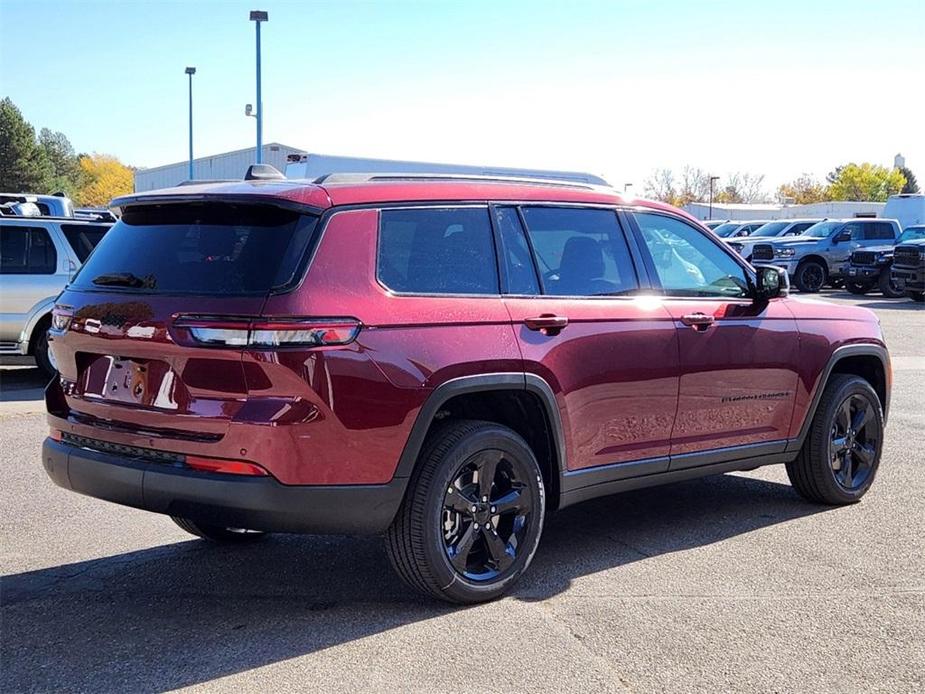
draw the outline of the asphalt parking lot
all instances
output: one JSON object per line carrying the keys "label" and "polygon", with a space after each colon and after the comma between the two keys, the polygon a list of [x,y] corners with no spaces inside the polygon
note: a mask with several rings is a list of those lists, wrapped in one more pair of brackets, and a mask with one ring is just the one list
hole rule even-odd
{"label": "asphalt parking lot", "polygon": [[473,608],[454,608],[422,599],[398,582],[377,539],[276,536],[245,548],[224,549],[191,538],[167,519],[64,492],[45,478],[38,453],[46,430],[37,371],[19,366],[0,369],[0,424],[5,474],[0,490],[4,520],[0,527],[2,638],[1,691],[160,691],[184,688],[213,691],[631,691],[922,691],[925,687],[925,454],[925,306],[911,302],[828,292],[823,299],[869,306],[880,316],[894,360],[893,402],[882,465],[872,492],[857,506],[833,509],[804,503],[791,489],[782,466],[700,480],[592,501],[563,511],[549,524],[533,565],[511,598]]}

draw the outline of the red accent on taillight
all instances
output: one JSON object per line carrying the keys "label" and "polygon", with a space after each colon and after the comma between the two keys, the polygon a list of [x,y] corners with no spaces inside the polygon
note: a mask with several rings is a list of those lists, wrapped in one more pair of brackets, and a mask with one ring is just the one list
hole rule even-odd
{"label": "red accent on taillight", "polygon": [[200,457],[187,455],[186,458],[186,465],[196,470],[229,474],[251,476],[268,476],[269,474],[265,469],[256,464],[242,461]]}
{"label": "red accent on taillight", "polygon": [[53,440],[58,442],[62,441],[63,436],[61,431],[56,429],[50,429],[49,433],[49,437]]}

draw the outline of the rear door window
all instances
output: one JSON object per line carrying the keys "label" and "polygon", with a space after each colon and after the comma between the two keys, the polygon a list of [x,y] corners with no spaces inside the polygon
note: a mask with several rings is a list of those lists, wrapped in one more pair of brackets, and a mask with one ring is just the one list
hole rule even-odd
{"label": "rear door window", "polygon": [[503,258],[503,265],[506,284],[506,293],[514,295],[540,295],[540,288],[533,257],[516,207],[503,207],[496,210],[496,215]]}
{"label": "rear door window", "polygon": [[62,224],[61,228],[68,242],[81,263],[85,262],[90,253],[102,239],[105,234],[109,229],[109,225],[92,225]]}
{"label": "rear door window", "polygon": [[493,236],[487,207],[387,209],[381,212],[377,270],[380,282],[390,290],[401,293],[495,295],[500,293]]}
{"label": "rear door window", "polygon": [[614,211],[606,209],[540,207],[523,207],[522,211],[540,275],[544,294],[558,296],[613,296],[632,292],[638,289],[638,281],[627,243]]}
{"label": "rear door window", "polygon": [[150,293],[225,295],[246,295],[265,294],[272,288],[285,286],[293,282],[317,224],[317,216],[269,205],[208,202],[142,206],[126,209],[121,219],[109,230],[78,273],[71,286],[81,289],[139,291]]}
{"label": "rear door window", "polygon": [[0,230],[0,274],[55,274],[57,267],[57,253],[52,240],[47,230],[43,228],[14,225],[1,225]]}

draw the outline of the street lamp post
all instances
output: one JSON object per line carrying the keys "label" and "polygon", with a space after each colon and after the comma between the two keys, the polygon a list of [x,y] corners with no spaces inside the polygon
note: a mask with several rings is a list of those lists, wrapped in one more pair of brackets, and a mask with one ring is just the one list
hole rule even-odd
{"label": "street lamp post", "polygon": [[185,72],[189,77],[189,170],[188,174],[189,180],[194,180],[193,159],[193,112],[192,89],[192,77],[196,72],[196,67],[186,67]]}
{"label": "street lamp post", "polygon": [[624,193],[628,193],[629,189],[633,186],[633,183],[629,182],[628,182],[624,184]]}
{"label": "street lamp post", "polygon": [[715,181],[719,180],[720,176],[710,176],[709,182],[710,184],[709,214],[709,220],[712,220],[713,199],[714,195],[714,185]]}
{"label": "street lamp post", "polygon": [[255,22],[256,28],[256,112],[255,116],[256,120],[256,163],[262,163],[262,122],[263,109],[261,91],[261,23],[268,20],[268,12],[264,11],[251,11],[249,16],[250,20]]}

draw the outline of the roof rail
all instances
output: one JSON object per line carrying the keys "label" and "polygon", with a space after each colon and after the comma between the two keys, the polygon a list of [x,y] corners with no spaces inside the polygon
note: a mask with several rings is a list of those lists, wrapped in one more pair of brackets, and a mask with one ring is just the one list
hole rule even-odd
{"label": "roof rail", "polygon": [[436,173],[328,173],[315,178],[312,182],[316,184],[343,184],[373,182],[430,181],[467,181],[487,183],[517,183],[587,189],[592,190],[603,186],[574,181],[538,177],[470,174]]}

